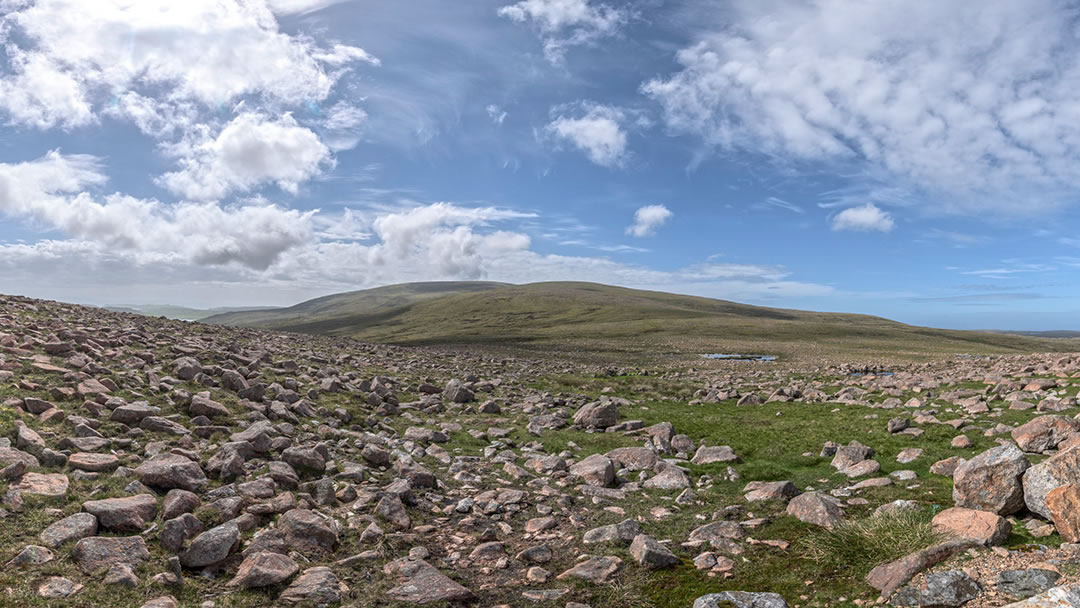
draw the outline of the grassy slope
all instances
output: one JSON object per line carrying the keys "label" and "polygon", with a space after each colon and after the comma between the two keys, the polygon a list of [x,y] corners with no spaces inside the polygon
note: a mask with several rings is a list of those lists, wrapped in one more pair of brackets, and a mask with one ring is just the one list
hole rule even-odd
{"label": "grassy slope", "polygon": [[[215,315],[202,320],[207,323],[242,326],[320,334],[349,335],[351,327],[360,327],[380,323],[387,314],[396,315],[421,302],[457,294],[481,292],[501,287],[506,284],[491,282],[427,282],[403,284],[331,295],[307,301],[288,308],[260,311],[238,312]],[[305,330],[308,325],[318,328]]]}
{"label": "grassy slope", "polygon": [[243,308],[227,307],[208,309],[198,309],[172,305],[134,305],[130,306],[107,307],[107,309],[116,312],[125,312],[149,316],[162,316],[172,319],[195,321],[218,315],[232,313],[243,313],[267,310],[272,310],[272,308],[257,307]]}
{"label": "grassy slope", "polygon": [[[279,311],[220,315],[205,321],[307,333],[351,336],[370,341],[403,344],[504,344],[570,352],[581,350],[610,353],[685,354],[707,352],[765,351],[791,358],[834,356],[923,358],[928,355],[952,353],[1000,353],[1077,349],[1078,341],[1056,341],[1015,335],[916,328],[873,316],[765,308],[712,299],[583,283],[564,282],[517,285],[450,283],[449,296],[421,288],[434,284],[409,284],[325,297]],[[480,291],[466,292],[464,286],[483,285]]]}

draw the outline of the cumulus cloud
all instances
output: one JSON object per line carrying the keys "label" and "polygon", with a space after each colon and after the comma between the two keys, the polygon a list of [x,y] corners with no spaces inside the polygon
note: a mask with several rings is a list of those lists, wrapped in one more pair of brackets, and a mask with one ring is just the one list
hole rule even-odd
{"label": "cumulus cloud", "polygon": [[199,141],[185,141],[170,148],[171,152],[181,157],[181,170],[163,175],[158,181],[172,192],[195,200],[217,200],[234,191],[245,192],[269,182],[276,184],[282,189],[295,194],[300,183],[320,173],[323,167],[332,164],[330,151],[313,131],[300,125],[288,114],[274,120],[256,113],[243,112],[227,124],[216,137],[210,138],[204,131]]}
{"label": "cumulus cloud", "polygon": [[98,159],[86,156],[65,156],[55,151],[38,160],[15,164],[0,164],[0,212],[10,217],[24,218],[46,229],[59,231],[71,237],[146,259],[172,259],[180,263],[200,265],[223,265],[233,263],[254,269],[265,270],[285,251],[310,239],[310,212],[303,213],[256,201],[231,207],[187,202],[170,205],[120,194],[95,197],[91,191],[104,185],[106,181]]}
{"label": "cumulus cloud", "polygon": [[[5,47],[8,71],[0,80],[0,109],[11,122],[40,128],[85,126],[96,121],[102,108],[131,113],[134,120],[148,116],[148,104],[129,94],[160,100],[158,104],[195,104],[212,108],[252,95],[272,104],[298,104],[325,99],[349,63],[359,62],[377,63],[377,59],[357,47],[339,44],[321,46],[309,37],[282,33],[266,0],[196,0],[174,3],[103,0],[92,2],[43,0],[36,2],[8,2],[0,24],[0,41]],[[292,12],[328,2],[286,0],[273,2],[276,9]],[[143,124],[154,125],[169,113],[159,108],[152,111],[158,118]]]}
{"label": "cumulus cloud", "polygon": [[630,14],[626,9],[617,9],[605,4],[590,4],[589,0],[523,0],[517,3],[499,8],[498,14],[519,23],[532,22],[539,31],[543,44],[546,58],[555,65],[564,60],[567,47],[590,44],[603,37],[614,35],[622,25],[628,21]]}
{"label": "cumulus cloud", "polygon": [[674,214],[665,205],[648,205],[640,208],[635,212],[634,219],[634,223],[626,228],[626,234],[637,237],[642,237],[654,235],[657,229],[665,223]]}
{"label": "cumulus cloud", "polygon": [[891,215],[871,203],[845,209],[834,216],[831,223],[833,231],[868,231],[889,232],[893,230],[895,223]]}
{"label": "cumulus cloud", "polygon": [[447,203],[437,203],[400,212],[383,215],[373,220],[373,230],[380,242],[368,250],[368,261],[375,266],[399,263],[408,260],[417,260],[438,270],[442,275],[473,279],[483,277],[485,257],[528,248],[531,242],[528,235],[505,231],[496,231],[486,234],[478,234],[473,228],[489,225],[493,222],[534,216],[495,208],[465,208]]}
{"label": "cumulus cloud", "polygon": [[[569,106],[560,106],[554,109],[556,116],[545,128],[546,133],[557,140],[566,141],[583,151],[592,162],[605,167],[619,167],[624,162],[627,152],[628,138],[620,123],[626,119],[625,112],[617,108],[595,104],[577,104]],[[572,112],[578,114],[576,117],[567,116]]]}
{"label": "cumulus cloud", "polygon": [[643,90],[663,107],[665,123],[672,132],[700,136],[707,145],[803,162],[854,165],[857,169],[879,172],[900,189],[934,193],[935,205],[957,213],[989,208],[1013,212],[1037,211],[1062,202],[1080,187],[1080,167],[1074,161],[1080,151],[1080,106],[1074,97],[1080,80],[1080,64],[1074,53],[1079,37],[1071,5],[1060,0],[1002,0],[990,3],[829,0],[736,0],[713,31],[677,54],[681,71],[644,83]]}

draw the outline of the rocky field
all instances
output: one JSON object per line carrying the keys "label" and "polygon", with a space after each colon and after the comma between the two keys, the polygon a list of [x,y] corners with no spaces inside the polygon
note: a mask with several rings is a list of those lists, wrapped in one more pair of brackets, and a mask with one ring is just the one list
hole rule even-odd
{"label": "rocky field", "polygon": [[523,358],[472,350],[401,348],[328,338],[195,324],[14,297],[0,299],[0,606],[170,607],[379,606],[754,608],[837,606],[1080,606],[1080,463],[1080,355],[944,356],[937,362],[824,366],[693,360],[654,367],[572,364],[554,357]]}

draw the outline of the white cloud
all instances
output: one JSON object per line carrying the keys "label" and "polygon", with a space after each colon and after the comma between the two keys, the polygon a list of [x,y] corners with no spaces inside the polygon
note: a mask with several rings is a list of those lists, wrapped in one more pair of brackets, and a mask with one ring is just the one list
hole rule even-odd
{"label": "white cloud", "polygon": [[349,0],[267,0],[271,10],[275,13],[284,15],[295,14],[302,14],[314,12],[333,5],[348,1]]}
{"label": "white cloud", "polygon": [[776,209],[780,209],[792,212],[792,213],[803,214],[804,210],[798,205],[777,197],[767,197],[767,198],[753,205],[754,208],[763,210]]}
{"label": "white cloud", "polygon": [[246,192],[268,182],[275,183],[284,190],[295,193],[300,183],[320,173],[323,167],[332,163],[330,151],[310,129],[300,126],[287,114],[276,120],[271,120],[259,114],[243,112],[227,124],[215,138],[211,138],[204,132],[198,141],[185,141],[169,149],[181,157],[182,170],[162,175],[158,182],[174,193],[196,200],[217,200],[234,191]]}
{"label": "white cloud", "polygon": [[1074,95],[1080,82],[1080,64],[1074,56],[1078,38],[1071,7],[1058,0],[1002,0],[990,3],[829,0],[735,0],[733,7],[716,8],[721,24],[676,55],[682,71],[647,82],[642,90],[661,104],[668,129],[676,133],[698,135],[709,145],[801,162],[850,165],[888,176],[889,186],[913,192],[931,192],[934,208],[969,213],[989,209],[1018,213],[1036,212],[1061,203],[1080,187],[1080,104]]}
{"label": "white cloud", "polygon": [[[99,112],[121,99],[124,110],[145,116],[147,109],[129,94],[156,99],[162,104],[197,104],[210,109],[254,95],[268,103],[297,105],[325,99],[350,62],[378,62],[360,48],[337,44],[326,47],[305,36],[293,36],[279,31],[274,15],[263,0],[191,0],[183,2],[159,2],[43,0],[36,2],[7,2],[0,26],[0,38],[8,58],[8,73],[0,79],[0,108],[11,122],[40,128],[85,126],[97,120]],[[316,3],[295,0],[283,3],[298,7]],[[158,109],[155,114],[166,117],[168,112]]]}
{"label": "white cloud", "polygon": [[491,104],[485,107],[486,111],[493,122],[498,125],[502,125],[509,114],[499,106],[494,104]]}
{"label": "white cloud", "polygon": [[256,201],[243,205],[224,207],[213,204],[183,203],[168,205],[155,200],[145,200],[119,194],[96,197],[89,191],[104,186],[106,181],[97,159],[86,156],[65,156],[53,151],[39,160],[16,164],[0,164],[0,212],[10,217],[24,218],[40,226],[110,250],[130,252],[136,259],[170,259],[182,264],[219,265],[234,263],[253,269],[266,269],[285,251],[310,239],[310,212],[303,213]]}
{"label": "white cloud", "polygon": [[654,235],[657,229],[665,223],[674,214],[665,205],[648,205],[640,208],[635,212],[634,219],[634,223],[626,228],[626,234],[637,237],[642,237]]}
{"label": "white cloud", "polygon": [[336,152],[353,148],[359,143],[363,134],[363,127],[367,126],[368,116],[364,110],[346,101],[339,101],[329,108],[320,123],[323,131],[324,140],[329,149]]}
{"label": "white cloud", "polygon": [[[621,167],[627,153],[628,137],[619,123],[625,119],[625,114],[621,109],[595,104],[581,104],[572,106],[558,106],[553,112],[557,114],[556,118],[546,126],[545,131],[548,135],[560,140],[568,141],[583,151],[592,162],[605,167]],[[578,113],[584,112],[580,116],[570,117],[563,114],[573,108],[579,108]]]}
{"label": "white cloud", "polygon": [[553,64],[562,63],[567,47],[594,43],[598,39],[615,34],[630,17],[629,10],[614,8],[605,4],[590,4],[589,0],[523,0],[517,3],[499,8],[498,14],[519,23],[532,21],[539,30],[544,46],[545,57]]}
{"label": "white cloud", "polygon": [[[539,220],[532,214],[496,208],[468,208],[444,202],[389,210],[356,210],[335,214],[303,214],[270,206],[222,207],[190,204],[172,206],[114,195],[96,203],[89,195],[64,193],[102,185],[95,159],[52,156],[24,166],[0,166],[0,213],[26,217],[69,234],[72,240],[42,240],[32,244],[0,244],[0,265],[7,289],[33,295],[112,303],[120,287],[128,300],[165,301],[194,304],[288,304],[320,294],[408,281],[475,279],[515,282],[578,280],[752,301],[769,301],[778,297],[814,297],[834,293],[828,286],[791,280],[787,270],[769,265],[707,263],[667,272],[595,257],[542,254],[530,249],[530,236],[513,229],[512,223]],[[32,183],[60,183],[63,187],[38,192],[33,203],[12,205],[10,193],[28,194]]]}
{"label": "white cloud", "polygon": [[871,203],[860,206],[848,208],[835,215],[832,220],[832,230],[837,231],[847,230],[854,231],[870,231],[889,232],[893,230],[895,223],[891,215]]}

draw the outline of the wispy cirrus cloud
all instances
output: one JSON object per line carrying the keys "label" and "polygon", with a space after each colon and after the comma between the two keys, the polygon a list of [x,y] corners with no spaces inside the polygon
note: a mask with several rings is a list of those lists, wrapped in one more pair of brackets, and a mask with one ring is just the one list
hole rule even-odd
{"label": "wispy cirrus cloud", "polygon": [[[699,137],[706,146],[757,154],[804,167],[842,167],[845,173],[875,175],[874,181],[859,184],[858,198],[878,204],[897,197],[926,210],[971,213],[991,209],[999,213],[1028,214],[1069,203],[1080,188],[1080,168],[1072,161],[1080,151],[1080,108],[1073,100],[1080,69],[1074,50],[1080,40],[1072,7],[1062,0],[1002,0],[990,3],[919,2],[916,7],[899,0],[865,3],[854,0],[825,0],[809,3],[798,0],[738,0],[715,10],[721,23],[678,53],[679,72],[645,82],[642,91],[660,104],[669,131]],[[850,207],[851,198],[838,203]]]}
{"label": "wispy cirrus cloud", "polygon": [[553,64],[561,64],[564,60],[566,52],[570,47],[591,44],[602,38],[614,35],[630,18],[631,12],[624,8],[616,8],[606,4],[589,0],[523,0],[499,9],[498,14],[519,23],[532,23],[537,29],[543,43],[545,57]]}

